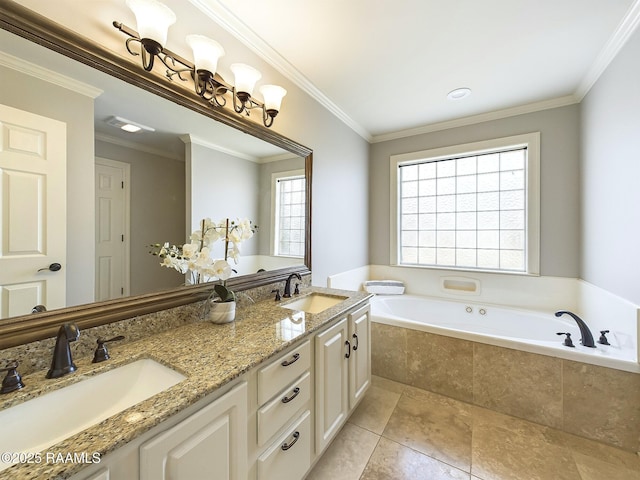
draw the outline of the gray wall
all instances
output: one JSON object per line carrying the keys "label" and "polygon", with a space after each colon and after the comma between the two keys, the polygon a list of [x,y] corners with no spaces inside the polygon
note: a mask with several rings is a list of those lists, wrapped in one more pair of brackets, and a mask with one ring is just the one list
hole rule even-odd
{"label": "gray wall", "polygon": [[66,89],[4,67],[0,67],[0,103],[16,108],[65,122],[67,126],[67,258],[65,267],[67,284],[66,289],[68,306],[94,302],[95,270],[94,181],[94,159],[93,99]]}
{"label": "gray wall", "polygon": [[405,138],[376,143],[371,146],[370,201],[369,219],[370,223],[370,264],[390,265],[390,200],[389,157],[393,155],[538,131],[541,135],[540,181],[541,185],[541,219],[540,274],[550,276],[579,277],[579,254],[578,250],[580,229],[579,212],[579,105],[565,107],[548,110]]}
{"label": "gray wall", "polygon": [[636,304],[640,304],[640,64],[640,31],[636,31],[584,99],[582,105],[581,177],[582,189],[581,201],[583,205],[581,271],[584,280],[624,298]]}
{"label": "gray wall", "polygon": [[[191,204],[191,225],[189,233],[198,229],[200,221],[204,218],[210,218],[215,223],[227,218],[231,220],[247,218],[257,224],[258,214],[258,190],[259,164],[232,156],[192,142],[186,153],[187,170],[189,173],[187,191]],[[253,237],[241,244],[241,255],[252,255],[257,254],[257,238]],[[214,245],[213,258],[223,258],[224,252],[224,245],[221,241]]]}
{"label": "gray wall", "polygon": [[150,244],[167,242],[179,244],[184,243],[185,208],[185,163],[102,141],[96,141],[95,148],[96,156],[130,164],[131,184],[130,227],[131,231],[130,246],[130,291],[131,295],[153,292],[178,286],[183,282],[183,277],[176,272],[160,266],[158,258],[148,253]]}

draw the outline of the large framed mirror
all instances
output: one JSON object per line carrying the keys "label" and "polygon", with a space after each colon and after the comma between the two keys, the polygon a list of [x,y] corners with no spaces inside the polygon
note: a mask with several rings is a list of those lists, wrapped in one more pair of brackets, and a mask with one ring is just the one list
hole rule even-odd
{"label": "large framed mirror", "polygon": [[[11,62],[20,61],[27,65],[36,65],[76,80],[80,86],[97,87],[95,100],[90,99],[93,118],[90,136],[94,141],[95,157],[83,159],[95,173],[95,216],[87,225],[96,226],[96,238],[100,238],[100,226],[105,223],[100,210],[100,173],[121,169],[129,184],[125,215],[129,218],[126,236],[129,254],[123,287],[111,288],[110,276],[101,271],[99,260],[89,269],[86,262],[74,261],[73,254],[80,247],[66,248],[68,254],[63,269],[67,277],[64,304],[56,304],[46,312],[23,314],[11,310],[8,300],[11,289],[0,287],[0,349],[52,336],[61,323],[70,321],[86,328],[202,300],[211,292],[211,285],[204,284],[187,286],[177,272],[161,268],[157,258],[148,254],[149,243],[184,243],[202,216],[218,220],[226,216],[251,219],[258,227],[258,233],[244,245],[236,274],[227,282],[236,290],[243,290],[283,280],[292,273],[307,275],[311,272],[311,197],[312,153],[310,149],[273,131],[224,109],[214,109],[184,89],[127,62],[117,55],[14,2],[3,0],[0,4],[1,19],[0,68],[3,73],[3,90],[10,84],[28,88],[23,76],[16,74]],[[298,236],[286,248],[278,244],[277,229],[290,228],[278,224],[275,209],[280,187],[288,179],[298,184]],[[129,136],[110,125],[114,117],[127,118],[154,129],[153,135]],[[55,276],[58,272],[45,269],[53,260],[41,258],[28,268],[43,267],[35,281]],[[5,95],[32,96],[24,91],[5,91]],[[89,293],[82,293],[83,286],[93,285]],[[6,249],[9,242],[3,237],[2,246]],[[68,139],[76,133],[67,131]]]}

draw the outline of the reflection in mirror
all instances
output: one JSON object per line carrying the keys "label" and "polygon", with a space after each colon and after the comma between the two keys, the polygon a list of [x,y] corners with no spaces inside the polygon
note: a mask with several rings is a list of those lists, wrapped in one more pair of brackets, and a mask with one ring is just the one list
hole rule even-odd
{"label": "reflection in mirror", "polygon": [[[176,272],[160,267],[157,257],[148,254],[149,244],[164,242],[184,244],[200,219],[249,218],[260,227],[257,234],[243,245],[239,265],[232,265],[240,276],[305,264],[305,247],[309,240],[305,235],[310,219],[306,218],[305,191],[310,172],[305,170],[305,159],[273,144],[247,134],[41,47],[0,29],[0,81],[3,85],[0,103],[45,117],[67,118],[66,147],[68,153],[66,201],[71,204],[60,258],[44,259],[38,253],[36,261],[26,262],[24,268],[38,276],[28,278],[16,273],[20,266],[13,264],[9,281],[0,277],[0,319],[29,313],[38,304],[50,309],[174,289],[184,283],[184,278]],[[11,238],[14,245],[29,243],[16,233],[32,227],[24,223],[2,237]],[[129,133],[115,127],[125,119],[144,128],[138,133]],[[55,212],[50,226],[62,218],[65,207],[52,207],[42,203],[38,208]],[[55,277],[63,280],[58,298],[47,298],[56,289],[45,283]],[[37,270],[54,262],[60,262],[64,267],[58,272]],[[65,101],[64,94],[83,98],[75,103],[83,105],[70,112],[75,104]],[[32,144],[18,127],[13,138]],[[43,106],[47,92],[64,92]],[[93,241],[95,224],[95,245],[78,242],[80,235]],[[95,178],[95,190],[90,189],[87,172]],[[25,184],[18,178],[14,190]],[[20,208],[28,208],[28,200],[23,200]],[[24,94],[29,88],[40,95]],[[84,201],[95,205],[79,205]]]}

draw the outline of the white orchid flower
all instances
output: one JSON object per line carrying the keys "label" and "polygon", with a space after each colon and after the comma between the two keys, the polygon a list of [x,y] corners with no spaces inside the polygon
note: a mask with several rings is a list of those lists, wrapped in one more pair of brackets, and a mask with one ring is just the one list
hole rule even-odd
{"label": "white orchid flower", "polygon": [[224,260],[218,260],[214,262],[212,267],[214,271],[217,278],[221,280],[226,280],[232,275],[232,270],[229,264]]}
{"label": "white orchid flower", "polygon": [[199,246],[197,243],[191,243],[187,244],[182,245],[182,251],[183,257],[188,258],[192,258],[197,254]]}
{"label": "white orchid flower", "polygon": [[237,228],[235,228],[229,232],[229,241],[234,243],[238,243],[242,241],[241,232],[239,232]]}
{"label": "white orchid flower", "polygon": [[234,243],[233,243],[231,247],[229,248],[228,253],[228,257],[232,258],[236,264],[237,264],[239,260],[240,250],[238,245]]}

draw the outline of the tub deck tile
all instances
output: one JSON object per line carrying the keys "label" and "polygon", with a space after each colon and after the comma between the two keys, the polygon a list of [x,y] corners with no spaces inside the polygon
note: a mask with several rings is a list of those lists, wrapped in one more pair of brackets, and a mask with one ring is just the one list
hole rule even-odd
{"label": "tub deck tile", "polygon": [[477,343],[474,345],[473,390],[473,403],[477,405],[555,428],[562,428],[562,359],[545,356],[499,347]]}
{"label": "tub deck tile", "polygon": [[413,386],[445,395],[470,403],[473,401],[473,342],[419,331],[412,331],[407,337],[407,383]]}

